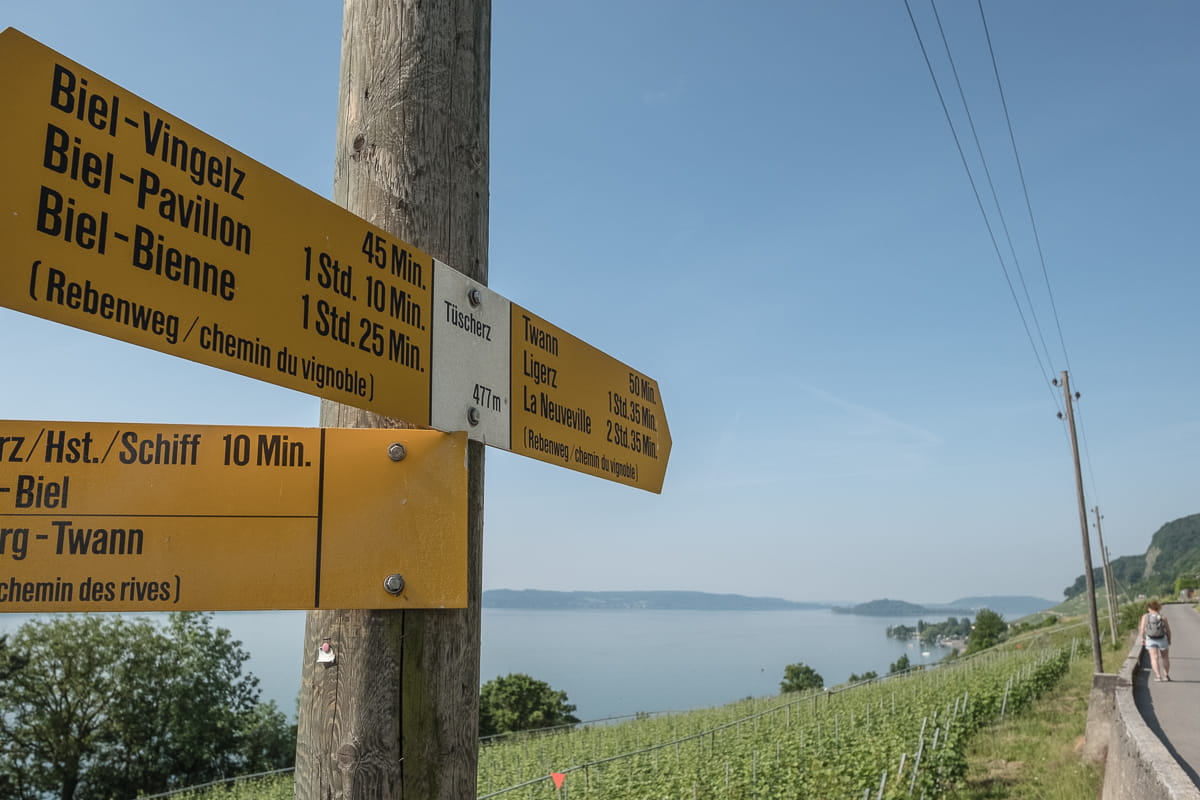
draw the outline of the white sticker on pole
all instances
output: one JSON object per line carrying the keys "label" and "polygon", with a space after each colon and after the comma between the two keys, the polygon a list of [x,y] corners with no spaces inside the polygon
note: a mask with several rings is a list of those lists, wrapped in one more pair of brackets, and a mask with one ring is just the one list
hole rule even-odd
{"label": "white sticker on pole", "polygon": [[510,301],[436,259],[434,263],[431,358],[431,426],[444,431],[466,431],[470,439],[503,449],[510,448]]}

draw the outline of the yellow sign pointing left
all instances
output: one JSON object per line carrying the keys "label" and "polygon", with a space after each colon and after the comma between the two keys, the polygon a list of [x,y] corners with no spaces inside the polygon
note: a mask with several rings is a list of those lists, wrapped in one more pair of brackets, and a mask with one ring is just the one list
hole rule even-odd
{"label": "yellow sign pointing left", "polygon": [[0,612],[132,611],[466,607],[466,435],[423,430],[268,428],[58,422],[0,421]]}
{"label": "yellow sign pointing left", "polygon": [[0,95],[6,115],[0,130],[0,302],[15,310],[422,425],[429,422],[433,258],[11,28],[0,33]]}

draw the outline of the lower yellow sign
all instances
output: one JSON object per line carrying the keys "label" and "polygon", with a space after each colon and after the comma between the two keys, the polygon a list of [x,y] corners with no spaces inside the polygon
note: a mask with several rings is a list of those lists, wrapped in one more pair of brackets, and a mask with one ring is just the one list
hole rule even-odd
{"label": "lower yellow sign", "polygon": [[267,428],[64,422],[0,421],[0,612],[128,611],[466,607],[466,435],[423,430]]}

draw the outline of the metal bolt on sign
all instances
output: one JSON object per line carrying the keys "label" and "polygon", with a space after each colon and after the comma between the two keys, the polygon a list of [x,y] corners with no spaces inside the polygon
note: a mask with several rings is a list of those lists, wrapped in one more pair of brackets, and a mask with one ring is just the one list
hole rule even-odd
{"label": "metal bolt on sign", "polygon": [[384,587],[387,592],[393,595],[398,595],[402,593],[405,586],[405,582],[402,576],[398,574],[389,574],[384,580]]}
{"label": "metal bolt on sign", "polygon": [[406,447],[400,443],[392,443],[388,449],[388,455],[393,461],[397,462],[401,461],[406,457],[407,453]]}

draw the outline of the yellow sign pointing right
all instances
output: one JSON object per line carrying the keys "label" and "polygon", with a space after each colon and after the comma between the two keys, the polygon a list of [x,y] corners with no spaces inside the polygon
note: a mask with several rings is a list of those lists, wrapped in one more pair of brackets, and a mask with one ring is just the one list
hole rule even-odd
{"label": "yellow sign pointing right", "polygon": [[672,440],[656,382],[514,303],[511,309],[512,452],[657,493],[661,491]]}

